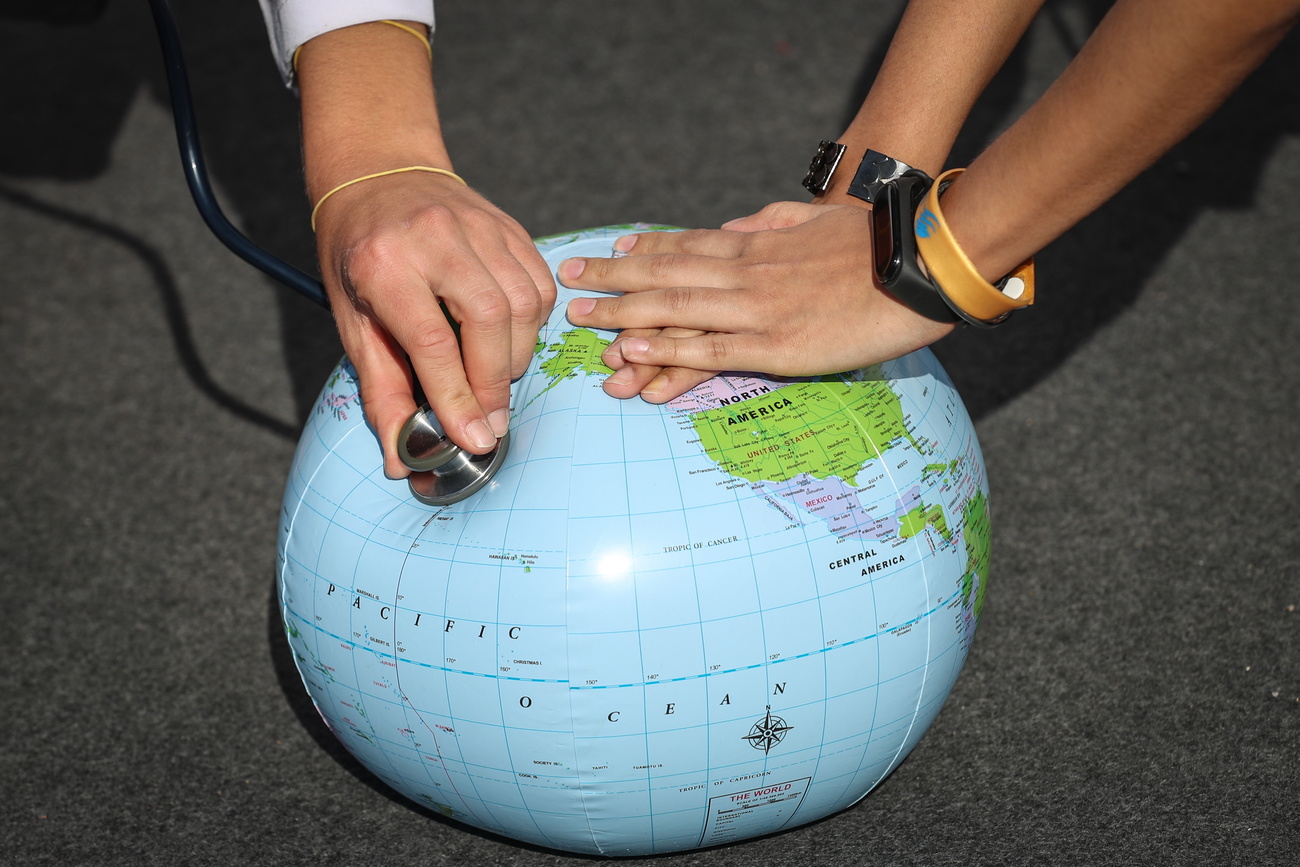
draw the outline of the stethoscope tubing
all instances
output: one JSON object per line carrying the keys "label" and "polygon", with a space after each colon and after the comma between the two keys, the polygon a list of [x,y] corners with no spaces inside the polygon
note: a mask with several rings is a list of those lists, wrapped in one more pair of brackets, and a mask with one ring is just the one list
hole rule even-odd
{"label": "stethoscope tubing", "polygon": [[149,0],[162,51],[183,172],[197,209],[211,231],[235,254],[277,281],[323,307],[329,308],[327,295],[321,282],[300,269],[273,255],[253,242],[238,230],[224,214],[211,187],[202,153],[194,107],[176,21],[167,0]]}

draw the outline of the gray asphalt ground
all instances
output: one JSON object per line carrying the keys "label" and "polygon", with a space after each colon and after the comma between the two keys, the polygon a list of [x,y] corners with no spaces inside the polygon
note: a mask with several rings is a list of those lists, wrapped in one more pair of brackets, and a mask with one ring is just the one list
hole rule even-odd
{"label": "gray asphalt ground", "polygon": [[[1300,358],[1295,301],[1300,258],[1300,44],[1294,35],[1205,127],[1039,259],[1039,305],[1000,331],[959,333],[938,348],[976,420],[991,478],[994,522],[993,581],[969,665],[934,727],[900,769],[860,805],[808,827],[730,847],[657,859],[668,865],[1290,865],[1300,862],[1300,540]],[[235,259],[209,235],[190,204],[178,166],[158,53],[145,3],[115,0],[97,24],[61,27],[13,18],[21,3],[0,6],[0,208],[0,861],[25,865],[567,864],[585,860],[517,845],[445,822],[399,799],[336,747],[301,693],[273,607],[278,500],[301,420],[340,351],[328,316]],[[840,132],[891,32],[899,2],[683,0],[638,4],[441,0],[437,50],[442,104],[459,171],[538,235],[637,219],[709,227],[775,200],[803,198],[798,183],[817,140]],[[275,75],[255,3],[178,2],[211,170],[226,210],[251,237],[306,268],[314,258],[299,175],[295,101]],[[1034,98],[1069,59],[1105,5],[1087,0],[1052,0],[980,105],[952,161],[961,165]]]}

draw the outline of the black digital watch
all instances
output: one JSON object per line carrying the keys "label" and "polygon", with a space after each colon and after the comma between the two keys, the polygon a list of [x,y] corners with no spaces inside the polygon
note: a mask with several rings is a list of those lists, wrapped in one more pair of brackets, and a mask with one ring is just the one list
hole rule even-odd
{"label": "black digital watch", "polygon": [[915,169],[908,169],[898,177],[881,185],[877,191],[871,217],[874,268],[877,281],[895,299],[919,314],[936,322],[955,323],[963,320],[947,302],[940,291],[926,275],[919,265],[912,223],[916,211],[933,181],[927,174]]}

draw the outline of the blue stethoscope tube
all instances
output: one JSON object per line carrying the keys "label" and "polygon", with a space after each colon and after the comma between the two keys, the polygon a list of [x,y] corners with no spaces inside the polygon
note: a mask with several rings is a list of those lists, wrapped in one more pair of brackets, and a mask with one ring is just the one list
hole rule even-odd
{"label": "blue stethoscope tube", "polygon": [[220,208],[209,181],[202,153],[187,74],[175,19],[167,0],[149,0],[163,55],[182,166],[189,189],[200,214],[211,231],[234,253],[258,269],[321,306],[330,307],[322,282],[271,254],[251,241],[232,224]]}

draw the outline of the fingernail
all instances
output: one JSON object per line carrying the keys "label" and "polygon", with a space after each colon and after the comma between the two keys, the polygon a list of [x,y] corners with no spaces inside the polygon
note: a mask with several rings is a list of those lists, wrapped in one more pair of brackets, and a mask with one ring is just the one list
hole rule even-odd
{"label": "fingernail", "polygon": [[585,316],[591,313],[594,309],[597,300],[591,298],[578,298],[570,301],[567,310],[570,315]]}
{"label": "fingernail", "polygon": [[466,436],[475,447],[482,449],[488,449],[496,445],[496,439],[487,423],[479,419],[471,422],[466,428]]}
{"label": "fingernail", "polygon": [[575,258],[565,260],[559,267],[558,272],[561,280],[575,280],[580,277],[584,270],[586,265],[585,259]]}
{"label": "fingernail", "polygon": [[490,427],[495,437],[498,438],[502,437],[508,432],[509,426],[509,411],[501,408],[489,414],[488,421]]}
{"label": "fingernail", "polygon": [[635,235],[627,235],[619,238],[613,243],[613,249],[615,252],[624,253],[630,252],[639,240],[639,236]]}
{"label": "fingernail", "polygon": [[641,355],[648,351],[649,345],[647,340],[639,338],[629,338],[621,342],[622,352],[625,357],[629,355]]}
{"label": "fingernail", "polygon": [[651,402],[655,402],[668,383],[667,377],[661,374],[657,376],[641,390],[641,396],[645,399]]}
{"label": "fingernail", "polygon": [[633,378],[635,371],[630,367],[623,367],[607,378],[607,383],[620,386],[629,384]]}

